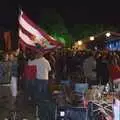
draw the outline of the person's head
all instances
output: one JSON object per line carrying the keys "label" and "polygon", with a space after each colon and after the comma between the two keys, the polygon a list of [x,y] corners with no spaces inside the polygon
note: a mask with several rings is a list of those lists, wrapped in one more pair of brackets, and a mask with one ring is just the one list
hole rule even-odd
{"label": "person's head", "polygon": [[107,59],[107,54],[103,54],[102,58],[105,59]]}
{"label": "person's head", "polygon": [[12,61],[16,60],[17,59],[16,56],[15,52],[11,52],[9,55],[9,60]]}
{"label": "person's head", "polygon": [[116,54],[116,52],[113,52],[114,57]]}
{"label": "person's head", "polygon": [[34,58],[36,57],[34,51],[32,54],[32,51],[30,55],[29,53],[28,59],[32,60],[36,59]]}
{"label": "person's head", "polygon": [[50,55],[55,55],[55,54],[54,50],[53,52],[50,52]]}
{"label": "person's head", "polygon": [[97,53],[95,57],[98,59],[99,58],[102,56],[101,53]]}
{"label": "person's head", "polygon": [[8,53],[6,53],[3,55],[4,61],[8,61],[9,60],[9,56]]}
{"label": "person's head", "polygon": [[44,53],[42,52],[37,52],[36,54],[36,58],[40,58],[44,56]]}
{"label": "person's head", "polygon": [[0,53],[0,61],[3,61],[4,60],[3,53]]}

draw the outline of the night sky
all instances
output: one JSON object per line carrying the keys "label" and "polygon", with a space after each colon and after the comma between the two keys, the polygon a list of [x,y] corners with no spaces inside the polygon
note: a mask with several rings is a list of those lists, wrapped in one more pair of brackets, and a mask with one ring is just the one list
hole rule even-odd
{"label": "night sky", "polygon": [[40,19],[43,13],[42,11],[44,7],[49,8],[50,8],[54,7],[64,20],[65,25],[69,28],[70,26],[71,28],[74,24],[91,23],[119,23],[120,21],[120,12],[119,7],[116,6],[111,8],[110,4],[108,8],[108,6],[99,4],[99,1],[96,5],[86,4],[80,4],[76,3],[70,5],[67,3],[65,4],[61,2],[57,1],[55,2],[57,3],[52,2],[52,0],[48,3],[47,0],[44,0],[44,2],[39,3],[40,0],[34,0],[34,3],[33,0],[24,0],[20,1],[16,0],[16,2],[12,0],[3,0],[1,4],[0,2],[0,26],[6,28],[6,29],[10,29],[15,27],[17,22],[18,6],[18,5],[22,6],[23,10],[34,20],[34,22],[40,21]]}

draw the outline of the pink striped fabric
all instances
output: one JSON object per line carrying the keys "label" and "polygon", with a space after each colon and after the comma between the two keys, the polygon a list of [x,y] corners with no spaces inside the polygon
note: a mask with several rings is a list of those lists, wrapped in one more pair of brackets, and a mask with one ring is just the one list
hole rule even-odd
{"label": "pink striped fabric", "polygon": [[[21,13],[19,17],[19,39],[20,37],[19,43],[20,45],[18,46],[22,47],[23,50],[25,50],[25,48],[33,49],[34,50],[39,50],[37,51],[41,50],[45,51],[52,50],[56,48],[64,46],[63,45],[63,44],[59,42],[51,36],[46,33],[45,31],[40,28],[27,17],[23,11],[21,11]],[[36,44],[40,46],[41,49],[37,49],[36,46]]]}

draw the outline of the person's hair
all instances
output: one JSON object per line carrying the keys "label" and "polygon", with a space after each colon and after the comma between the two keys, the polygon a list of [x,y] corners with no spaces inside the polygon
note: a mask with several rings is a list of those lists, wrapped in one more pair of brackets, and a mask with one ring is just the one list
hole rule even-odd
{"label": "person's hair", "polygon": [[35,58],[35,54],[33,53],[31,53],[29,57],[30,60],[34,60]]}
{"label": "person's hair", "polygon": [[42,52],[37,52],[36,54],[36,58],[39,58],[44,56],[44,53]]}
{"label": "person's hair", "polygon": [[3,54],[3,58],[7,57],[5,56],[10,54],[8,52],[4,52]]}
{"label": "person's hair", "polygon": [[15,51],[12,51],[7,54],[9,55],[13,55],[13,57],[17,57]]}

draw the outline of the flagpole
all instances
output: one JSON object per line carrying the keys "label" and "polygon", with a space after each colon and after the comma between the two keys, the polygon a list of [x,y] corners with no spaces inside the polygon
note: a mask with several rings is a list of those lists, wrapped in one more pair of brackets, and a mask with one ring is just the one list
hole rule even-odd
{"label": "flagpole", "polygon": [[21,12],[22,8],[20,4],[18,6],[19,14]]}
{"label": "flagpole", "polygon": [[21,50],[20,47],[19,34],[19,16],[20,18],[22,8],[20,4],[18,6],[18,49]]}

